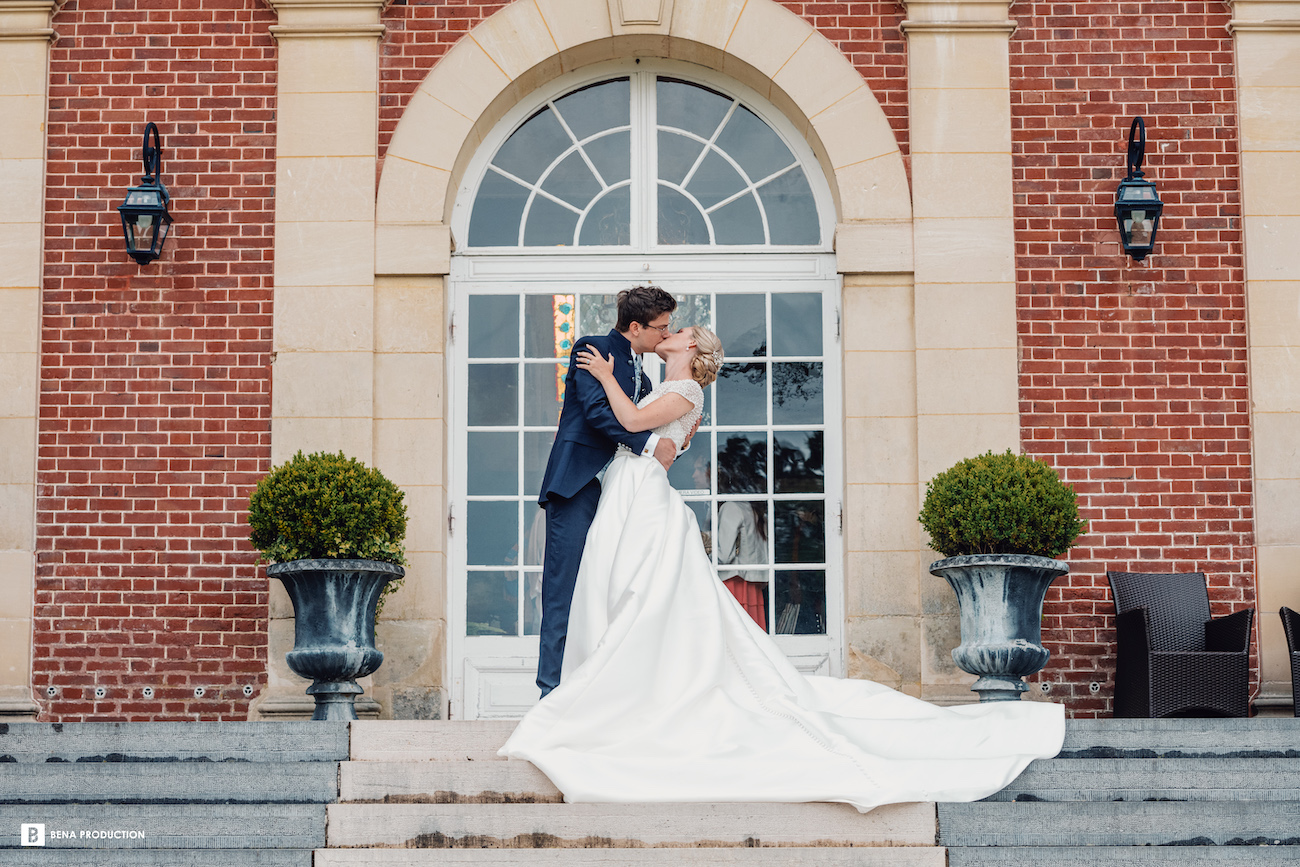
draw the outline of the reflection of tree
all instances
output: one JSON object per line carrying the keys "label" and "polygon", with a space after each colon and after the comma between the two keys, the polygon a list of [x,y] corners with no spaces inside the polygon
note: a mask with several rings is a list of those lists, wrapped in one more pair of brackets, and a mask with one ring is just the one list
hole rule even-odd
{"label": "reflection of tree", "polygon": [[779,563],[804,563],[825,562],[824,505],[823,501],[782,501],[777,504],[776,521],[776,548]]}
{"label": "reflection of tree", "polygon": [[718,453],[719,480],[719,493],[726,494],[747,493],[766,494],[767,462],[767,452],[765,439],[751,440],[745,435],[731,435]]}
{"label": "reflection of tree", "polygon": [[824,431],[813,431],[807,433],[801,444],[792,444],[788,437],[801,435],[797,433],[777,433],[775,437],[773,453],[777,493],[814,492],[823,492]]}
{"label": "reflection of tree", "polygon": [[821,362],[794,362],[775,363],[773,373],[773,403],[777,406],[783,406],[788,402],[793,404],[820,401],[823,385],[822,379]]}

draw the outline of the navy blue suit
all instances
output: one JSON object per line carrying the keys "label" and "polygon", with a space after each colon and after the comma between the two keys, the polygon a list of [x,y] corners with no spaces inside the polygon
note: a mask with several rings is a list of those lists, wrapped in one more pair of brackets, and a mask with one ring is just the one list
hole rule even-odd
{"label": "navy blue suit", "polygon": [[[628,396],[635,395],[631,344],[626,337],[613,329],[606,336],[583,337],[574,345],[565,382],[565,396],[554,442],[543,479],[538,503],[546,510],[546,541],[543,570],[540,654],[537,683],[544,696],[559,684],[570,609],[580,560],[600,495],[599,473],[613,456],[620,442],[639,455],[649,438],[649,432],[627,433],[614,414],[602,385],[591,374],[578,369],[575,359],[578,351],[588,345],[606,358],[613,356],[615,378]],[[648,377],[642,373],[640,397],[651,389]]]}

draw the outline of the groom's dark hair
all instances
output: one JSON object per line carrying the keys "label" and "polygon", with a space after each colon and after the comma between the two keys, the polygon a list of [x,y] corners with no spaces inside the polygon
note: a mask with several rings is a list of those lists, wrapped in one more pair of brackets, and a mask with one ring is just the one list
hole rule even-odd
{"label": "groom's dark hair", "polygon": [[650,322],[665,313],[672,313],[677,306],[677,301],[667,292],[658,286],[651,284],[620,291],[617,296],[617,318],[616,331],[627,332],[633,322],[638,322],[643,326],[648,326]]}

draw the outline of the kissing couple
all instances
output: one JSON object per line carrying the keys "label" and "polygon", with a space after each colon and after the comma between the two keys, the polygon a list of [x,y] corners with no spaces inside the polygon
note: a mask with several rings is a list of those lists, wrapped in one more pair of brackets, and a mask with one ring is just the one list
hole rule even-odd
{"label": "kissing couple", "polygon": [[[676,299],[657,286],[641,286],[619,293],[617,325],[608,335],[581,338],[572,349],[561,417],[538,499],[546,514],[538,704],[523,718],[499,754],[536,764],[571,802],[846,802],[865,812],[882,803],[979,800],[1009,785],[1032,760],[1057,755],[1065,734],[1061,705],[1013,701],[938,707],[871,681],[802,675],[721,582],[703,546],[695,515],[668,481],[667,470],[699,425],[705,395],[724,361],[718,336],[704,326],[670,327]],[[664,359],[663,381],[652,388],[640,358],[650,350]]]}

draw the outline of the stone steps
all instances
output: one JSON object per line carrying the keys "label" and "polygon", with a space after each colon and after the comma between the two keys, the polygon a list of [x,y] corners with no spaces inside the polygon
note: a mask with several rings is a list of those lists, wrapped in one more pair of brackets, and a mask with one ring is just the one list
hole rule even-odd
{"label": "stone steps", "polygon": [[316,853],[315,867],[440,867],[444,865],[472,865],[476,867],[514,867],[518,865],[551,865],[562,867],[658,867],[662,865],[735,865],[739,867],[780,867],[791,864],[801,867],[946,867],[944,851],[938,848],[856,847],[772,847],[753,848],[535,849],[420,849],[322,850]]}
{"label": "stone steps", "polygon": [[992,801],[1290,801],[1300,799],[1300,759],[1180,758],[1169,759],[1125,758],[1121,759],[1057,759],[1033,762],[1010,786],[985,800]]}

